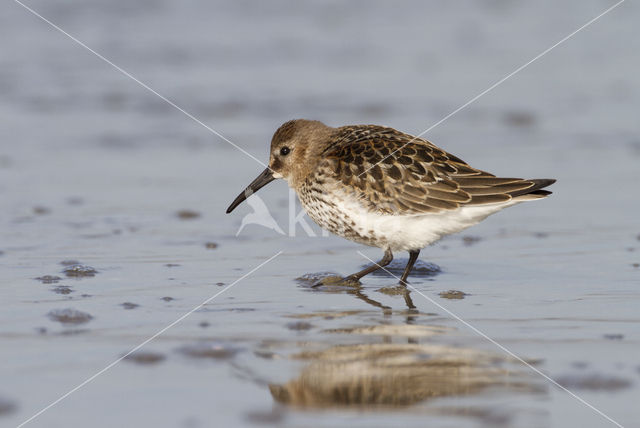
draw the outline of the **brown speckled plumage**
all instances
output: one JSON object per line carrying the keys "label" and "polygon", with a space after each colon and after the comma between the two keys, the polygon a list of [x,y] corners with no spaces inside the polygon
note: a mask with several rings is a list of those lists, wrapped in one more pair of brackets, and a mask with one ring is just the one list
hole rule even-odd
{"label": "brown speckled plumage", "polygon": [[[387,127],[372,125],[355,125],[332,128],[316,121],[296,120],[287,122],[276,131],[272,139],[269,169],[263,175],[286,179],[291,187],[295,189],[303,206],[311,218],[322,227],[338,235],[363,244],[381,247],[387,250],[384,261],[391,258],[391,249],[404,249],[410,251],[413,260],[421,248],[447,234],[456,232],[476,223],[492,213],[521,201],[543,198],[551,193],[541,189],[556,181],[551,179],[501,178],[472,167],[462,160],[427,141]],[[411,260],[401,282],[405,281],[412,264]],[[229,211],[243,199],[241,194],[232,205]],[[364,271],[353,275],[358,280]]]}

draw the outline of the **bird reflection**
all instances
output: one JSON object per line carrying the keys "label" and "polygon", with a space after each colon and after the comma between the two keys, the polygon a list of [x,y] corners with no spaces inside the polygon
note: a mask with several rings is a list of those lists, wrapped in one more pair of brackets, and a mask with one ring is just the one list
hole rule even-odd
{"label": "bird reflection", "polygon": [[433,397],[467,395],[475,393],[489,386],[504,385],[519,388],[527,388],[526,379],[496,365],[496,355],[468,349],[450,347],[446,345],[377,343],[335,346],[320,352],[298,356],[310,361],[298,377],[282,385],[270,384],[269,389],[274,399],[280,403],[305,407],[368,406],[407,406]]}
{"label": "bird reflection", "polygon": [[[319,351],[304,350],[291,357],[308,362],[298,376],[284,384],[269,384],[270,391],[275,401],[284,404],[313,408],[355,406],[408,406],[434,397],[467,395],[476,393],[489,386],[503,386],[534,391],[530,378],[523,374],[509,369],[507,361],[499,355],[474,349],[435,343],[431,338],[448,333],[454,329],[433,325],[424,321],[429,319],[415,307],[409,289],[383,288],[378,291],[395,296],[402,296],[407,309],[396,310],[369,296],[361,286],[333,286],[312,289],[317,292],[344,293],[381,310],[381,321],[368,324],[323,330],[325,334],[341,334],[352,340],[351,344],[341,344]],[[395,322],[399,315],[403,318],[401,323]]]}

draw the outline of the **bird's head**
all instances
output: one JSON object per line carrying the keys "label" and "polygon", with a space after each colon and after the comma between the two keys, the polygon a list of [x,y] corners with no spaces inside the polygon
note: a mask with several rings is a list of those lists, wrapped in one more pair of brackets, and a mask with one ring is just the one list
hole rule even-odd
{"label": "bird's head", "polygon": [[273,135],[270,148],[269,166],[232,202],[226,212],[229,213],[250,195],[275,179],[282,178],[286,180],[290,187],[296,188],[314,168],[316,164],[321,158],[321,154],[326,146],[333,129],[318,121],[299,119],[289,121],[283,124]]}

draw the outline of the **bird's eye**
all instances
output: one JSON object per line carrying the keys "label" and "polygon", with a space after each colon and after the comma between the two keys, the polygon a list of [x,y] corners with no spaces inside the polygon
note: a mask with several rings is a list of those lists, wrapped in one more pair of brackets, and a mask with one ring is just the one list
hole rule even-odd
{"label": "bird's eye", "polygon": [[289,154],[290,153],[290,149],[287,147],[282,147],[280,150],[280,154],[283,156],[285,156]]}

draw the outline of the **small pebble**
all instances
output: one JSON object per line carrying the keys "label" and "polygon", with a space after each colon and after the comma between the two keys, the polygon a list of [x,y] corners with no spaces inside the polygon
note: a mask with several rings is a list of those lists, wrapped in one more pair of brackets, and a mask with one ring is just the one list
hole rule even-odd
{"label": "small pebble", "polygon": [[139,307],[139,305],[134,303],[129,302],[125,302],[120,305],[121,306],[127,310],[135,309],[135,308]]}
{"label": "small pebble", "polygon": [[464,299],[464,297],[468,295],[468,294],[461,291],[455,290],[450,290],[439,293],[440,298],[453,299]]}
{"label": "small pebble", "polygon": [[622,334],[604,334],[603,337],[608,340],[622,340],[624,337],[624,335]]}
{"label": "small pebble", "polygon": [[297,322],[293,322],[286,324],[286,326],[289,330],[302,331],[309,330],[313,328],[313,326],[311,323],[303,321],[295,321]]}
{"label": "small pebble", "polygon": [[73,277],[77,278],[86,277],[92,277],[96,275],[97,271],[92,267],[79,264],[70,265],[63,270],[63,273],[68,277]]}
{"label": "small pebble", "polygon": [[128,361],[138,364],[143,365],[151,365],[159,363],[166,359],[165,355],[159,353],[148,351],[140,351],[127,355],[123,360]]}
{"label": "small pebble", "polygon": [[53,321],[59,322],[63,324],[83,324],[88,322],[93,319],[93,316],[85,312],[84,312],[69,308],[65,309],[57,309],[53,310],[48,313],[48,317]]}
{"label": "small pebble", "polygon": [[45,276],[35,278],[35,279],[40,281],[45,284],[50,284],[59,282],[62,278],[57,276],[47,275],[43,275]]}
{"label": "small pebble", "polygon": [[465,236],[463,237],[462,238],[463,243],[465,246],[469,246],[473,245],[482,240],[483,239],[477,236]]}
{"label": "small pebble", "polygon": [[218,246],[218,244],[214,242],[209,242],[205,243],[205,248],[210,249],[216,249]]}
{"label": "small pebble", "polygon": [[177,217],[184,220],[193,219],[200,217],[200,213],[196,212],[197,211],[188,210],[184,209],[186,210],[181,210],[176,213]]}
{"label": "small pebble", "polygon": [[51,211],[51,210],[45,207],[41,206],[35,206],[33,209],[33,213],[37,215],[45,215],[50,213]]}

